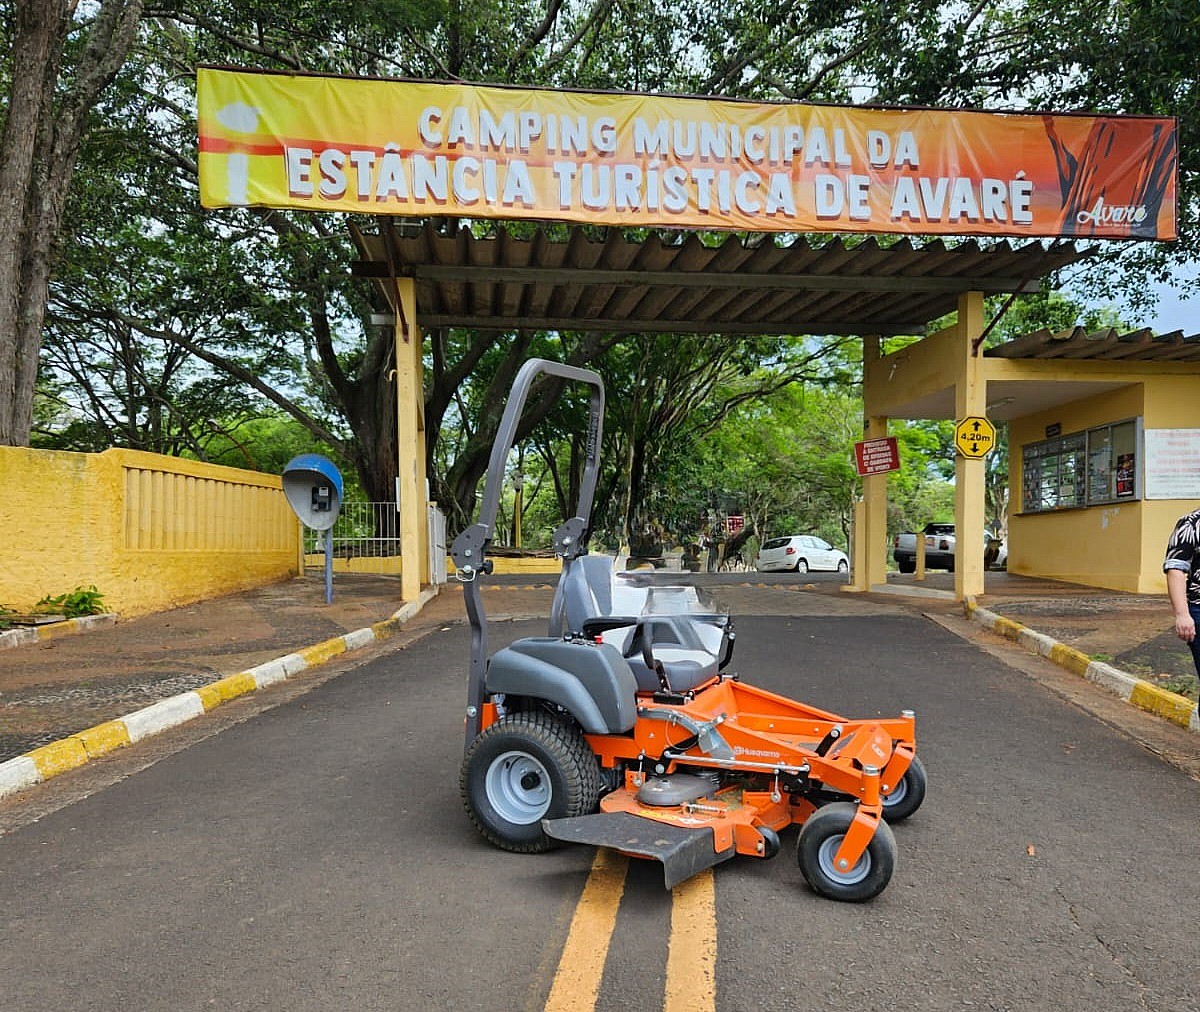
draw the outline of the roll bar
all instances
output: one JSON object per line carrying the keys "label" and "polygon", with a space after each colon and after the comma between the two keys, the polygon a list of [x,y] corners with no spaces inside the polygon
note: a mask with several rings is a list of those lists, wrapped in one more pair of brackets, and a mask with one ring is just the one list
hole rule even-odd
{"label": "roll bar", "polygon": [[492,572],[492,564],[486,555],[492,539],[507,460],[533,383],[542,373],[591,386],[583,473],[575,515],[559,526],[553,536],[554,552],[564,560],[564,566],[587,551],[593,501],[598,478],[604,407],[604,388],[602,379],[596,372],[548,360],[535,358],[527,360],[517,373],[493,444],[477,521],[455,537],[451,550],[457,578],[464,586],[464,599],[471,630],[471,651],[465,736],[465,748],[480,734],[483,705],[486,701],[487,622],[480,592],[480,578]]}

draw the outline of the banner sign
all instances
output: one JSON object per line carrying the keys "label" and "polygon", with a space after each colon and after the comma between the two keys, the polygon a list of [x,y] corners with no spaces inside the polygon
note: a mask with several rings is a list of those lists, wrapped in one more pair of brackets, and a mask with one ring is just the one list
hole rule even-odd
{"label": "banner sign", "polygon": [[1146,429],[1144,433],[1145,451],[1145,499],[1200,499],[1200,429]]}
{"label": "banner sign", "polygon": [[864,476],[896,470],[900,467],[897,438],[890,436],[858,441],[854,445],[856,469],[859,476]]}
{"label": "banner sign", "polygon": [[712,229],[1147,239],[1176,238],[1177,137],[1174,118],[876,109],[511,88],[202,69],[198,72],[200,189],[204,207],[256,206],[420,216],[433,215]]}

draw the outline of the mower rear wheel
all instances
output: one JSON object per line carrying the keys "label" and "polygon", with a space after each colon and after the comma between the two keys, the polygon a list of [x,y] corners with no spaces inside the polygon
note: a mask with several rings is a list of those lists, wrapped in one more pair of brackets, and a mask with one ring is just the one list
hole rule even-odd
{"label": "mower rear wheel", "polygon": [[895,824],[911,816],[921,805],[925,797],[927,781],[926,773],[920,759],[914,756],[907,771],[890,794],[882,798],[882,816],[888,823]]}
{"label": "mower rear wheel", "polygon": [[465,754],[460,776],[460,791],[468,815],[484,837],[498,847],[512,852],[532,853],[550,850],[560,844],[545,834],[540,823],[545,818],[562,818],[595,812],[602,789],[599,763],[576,725],[548,713],[535,711],[510,714],[485,729],[472,743]]}
{"label": "mower rear wheel", "polygon": [[893,834],[886,822],[880,821],[867,848],[852,869],[840,870],[835,866],[834,858],[855,816],[857,808],[854,803],[838,802],[819,809],[801,827],[797,848],[797,859],[802,874],[812,889],[820,895],[840,901],[857,902],[868,900],[879,894],[889,882],[894,869],[897,850]]}

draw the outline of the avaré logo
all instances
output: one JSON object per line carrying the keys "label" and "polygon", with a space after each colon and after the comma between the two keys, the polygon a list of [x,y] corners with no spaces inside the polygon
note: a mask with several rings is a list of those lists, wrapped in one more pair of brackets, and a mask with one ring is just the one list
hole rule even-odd
{"label": "avar\u00e9 logo", "polygon": [[1145,220],[1148,212],[1145,205],[1117,205],[1107,206],[1101,196],[1090,210],[1084,210],[1077,213],[1077,223],[1081,225],[1091,224],[1096,225],[1121,224],[1139,224]]}

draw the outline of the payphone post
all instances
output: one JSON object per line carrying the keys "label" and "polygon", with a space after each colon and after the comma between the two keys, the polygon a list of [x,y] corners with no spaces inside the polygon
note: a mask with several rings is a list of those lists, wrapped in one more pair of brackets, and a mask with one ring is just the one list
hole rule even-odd
{"label": "payphone post", "polygon": [[317,454],[303,454],[292,459],[285,467],[282,476],[283,491],[294,512],[305,526],[324,533],[325,558],[325,597],[327,605],[332,602],[332,568],[333,552],[332,529],[340,512],[344,491],[344,483],[338,468],[326,458]]}

